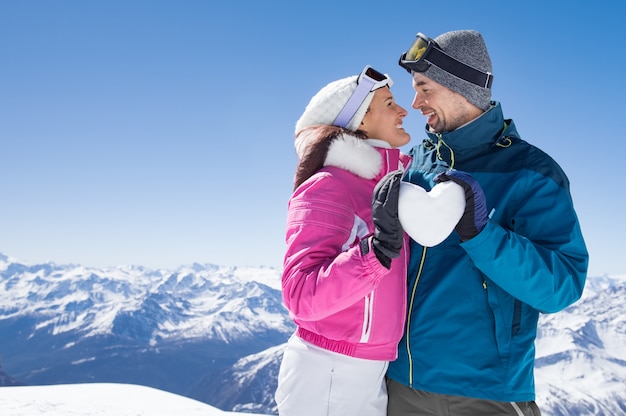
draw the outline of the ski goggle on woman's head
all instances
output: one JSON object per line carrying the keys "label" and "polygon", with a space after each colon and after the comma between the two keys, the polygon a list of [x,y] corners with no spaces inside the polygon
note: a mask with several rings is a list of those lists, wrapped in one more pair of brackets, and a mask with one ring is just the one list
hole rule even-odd
{"label": "ski goggle on woman's head", "polygon": [[450,74],[469,82],[484,88],[491,88],[493,77],[491,73],[481,71],[454,58],[441,49],[439,45],[432,39],[421,33],[418,33],[415,40],[408,50],[408,51],[402,54],[399,60],[399,65],[405,69],[410,73],[412,71],[421,73],[425,72],[433,65]]}
{"label": "ski goggle on woman's head", "polygon": [[335,119],[333,124],[345,128],[354,116],[369,93],[385,86],[392,87],[393,81],[388,76],[372,68],[371,66],[367,65],[360,74],[357,79],[357,87]]}

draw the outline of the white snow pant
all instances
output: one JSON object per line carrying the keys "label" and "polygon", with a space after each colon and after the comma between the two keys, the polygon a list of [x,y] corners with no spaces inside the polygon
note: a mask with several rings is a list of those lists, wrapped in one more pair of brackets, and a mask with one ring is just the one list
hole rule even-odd
{"label": "white snow pant", "polygon": [[387,416],[387,393],[385,379],[388,362],[356,358],[325,350],[304,341],[293,334],[288,343],[281,364],[278,377],[278,385],[275,395],[279,416]]}

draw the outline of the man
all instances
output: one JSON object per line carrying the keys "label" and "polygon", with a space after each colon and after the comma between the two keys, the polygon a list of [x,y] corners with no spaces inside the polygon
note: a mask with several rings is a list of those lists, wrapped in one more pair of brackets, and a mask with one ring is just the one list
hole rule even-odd
{"label": "man", "polygon": [[534,344],[539,314],[560,311],[580,298],[586,278],[588,255],[570,193],[568,178],[555,161],[539,149],[521,139],[512,120],[504,118],[500,103],[491,100],[492,66],[482,35],[470,29],[445,33],[433,40],[419,33],[411,48],[401,56],[400,65],[412,73],[415,96],[412,106],[427,118],[426,139],[410,151],[413,161],[404,179],[429,189],[437,182],[452,180],[465,187],[467,199],[466,212],[450,237],[436,247],[426,248],[411,240],[411,255],[408,273],[408,314],[405,334],[399,345],[397,360],[391,363],[388,372],[389,416],[426,415],[466,416],[507,415],[539,415],[534,392]]}

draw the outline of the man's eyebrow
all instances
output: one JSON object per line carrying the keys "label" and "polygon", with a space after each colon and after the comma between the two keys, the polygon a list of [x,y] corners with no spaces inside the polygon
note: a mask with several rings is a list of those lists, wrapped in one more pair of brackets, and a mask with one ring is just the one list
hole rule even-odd
{"label": "man's eyebrow", "polygon": [[422,86],[426,84],[426,82],[422,80],[418,82],[414,82],[414,85],[417,86]]}

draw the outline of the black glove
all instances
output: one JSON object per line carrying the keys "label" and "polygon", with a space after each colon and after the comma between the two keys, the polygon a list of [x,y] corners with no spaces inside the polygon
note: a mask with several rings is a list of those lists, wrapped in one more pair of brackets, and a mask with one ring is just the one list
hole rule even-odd
{"label": "black glove", "polygon": [[488,220],[485,196],[480,184],[468,173],[456,170],[451,170],[438,174],[434,179],[435,183],[445,182],[450,180],[458,184],[465,189],[466,205],[464,213],[455,229],[462,241],[466,241],[474,237],[483,230]]}
{"label": "black glove", "polygon": [[402,247],[404,235],[398,216],[398,202],[401,179],[403,174],[400,170],[389,173],[379,181],[374,190],[372,202],[372,216],[375,229],[372,244],[375,255],[382,265],[389,269],[391,265],[391,258],[396,258],[400,255],[400,251]]}

